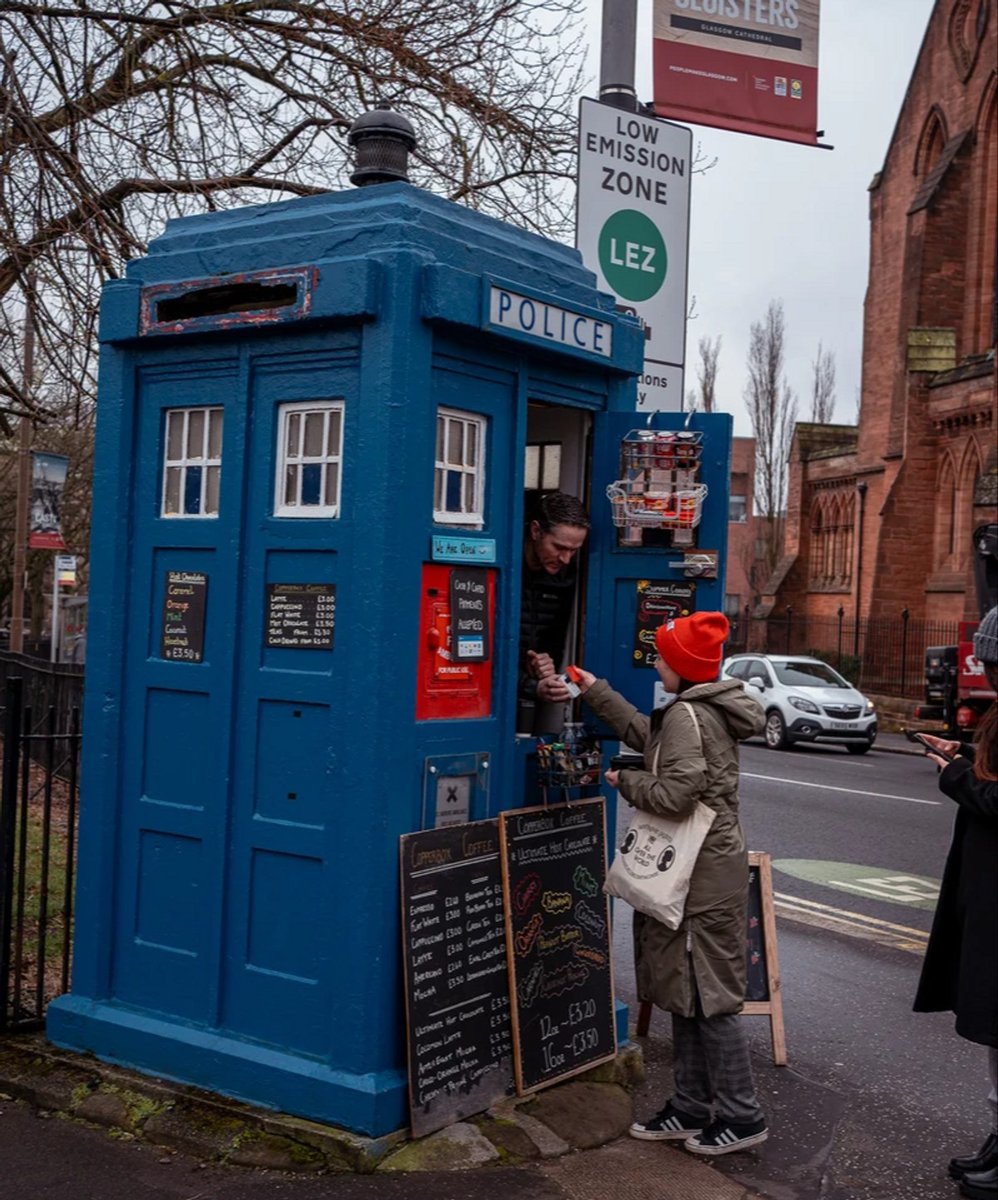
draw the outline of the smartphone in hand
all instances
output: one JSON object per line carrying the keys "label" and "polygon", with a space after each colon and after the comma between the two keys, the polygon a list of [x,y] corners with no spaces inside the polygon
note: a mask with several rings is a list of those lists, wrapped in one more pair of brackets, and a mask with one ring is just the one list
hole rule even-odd
{"label": "smartphone in hand", "polygon": [[922,733],[916,731],[906,730],[905,735],[908,740],[921,745],[926,749],[927,753],[934,754],[948,762],[954,761],[956,756],[935,747],[930,743]]}

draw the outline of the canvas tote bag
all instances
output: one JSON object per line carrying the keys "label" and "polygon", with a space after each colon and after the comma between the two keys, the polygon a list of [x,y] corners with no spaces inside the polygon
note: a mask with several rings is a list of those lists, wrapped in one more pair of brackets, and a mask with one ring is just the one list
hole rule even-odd
{"label": "canvas tote bag", "polygon": [[[716,816],[715,811],[698,800],[693,813],[679,820],[637,810],[633,813],[627,833],[608,873],[604,890],[610,895],[623,899],[637,910],[676,930],[681,924],[695,864],[704,840]],[[703,752],[702,732],[694,710],[688,702],[678,701],[687,708],[696,730],[701,756]],[[652,770],[657,773],[659,748],[656,744]]]}

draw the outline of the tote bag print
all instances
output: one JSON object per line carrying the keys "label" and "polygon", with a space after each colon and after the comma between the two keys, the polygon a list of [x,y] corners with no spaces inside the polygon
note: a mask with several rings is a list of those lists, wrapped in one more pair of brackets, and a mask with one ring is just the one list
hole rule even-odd
{"label": "tote bag print", "polygon": [[[676,930],[681,922],[695,864],[704,840],[715,818],[715,811],[698,800],[692,813],[680,821],[650,813],[634,812],[627,833],[607,876],[605,891],[624,900],[634,908]],[[681,701],[692,719],[701,756],[703,747],[699,724],[691,705]],[[651,770],[657,771],[659,750],[657,746]]]}
{"label": "tote bag print", "polygon": [[675,930],[681,924],[694,867],[705,837],[715,818],[714,810],[698,801],[694,811],[687,819],[676,821],[646,813],[635,814],[607,878],[607,891],[629,903],[632,907]]}

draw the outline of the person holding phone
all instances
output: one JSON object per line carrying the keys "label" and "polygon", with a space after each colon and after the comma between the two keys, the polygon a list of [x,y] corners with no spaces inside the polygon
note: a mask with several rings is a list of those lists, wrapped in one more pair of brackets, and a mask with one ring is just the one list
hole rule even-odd
{"label": "person holding phone", "polygon": [[[970,1200],[994,1200],[998,1195],[998,918],[998,701],[994,702],[982,720],[971,745],[926,735],[917,738],[926,745],[929,758],[940,768],[939,788],[958,805],[953,836],[914,1006],[918,1012],[953,1011],[956,1017],[956,1031],[961,1037],[989,1048],[991,1129],[980,1151],[951,1159],[948,1173],[960,1182],[960,1194]],[[974,638],[974,651],[992,687],[998,692],[998,606],[985,615]]]}

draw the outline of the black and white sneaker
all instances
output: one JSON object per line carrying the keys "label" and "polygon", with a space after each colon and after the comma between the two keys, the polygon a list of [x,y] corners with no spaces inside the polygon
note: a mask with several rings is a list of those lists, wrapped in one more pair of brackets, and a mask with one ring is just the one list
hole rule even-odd
{"label": "black and white sneaker", "polygon": [[764,1118],[752,1123],[736,1123],[717,1118],[708,1125],[701,1133],[688,1138],[684,1146],[693,1153],[710,1156],[718,1156],[746,1149],[764,1142],[768,1137],[768,1129]]}
{"label": "black and white sneaker", "polygon": [[700,1134],[704,1127],[704,1122],[674,1107],[671,1099],[660,1112],[645,1122],[634,1122],[629,1129],[630,1136],[642,1140],[685,1140],[695,1134]]}

